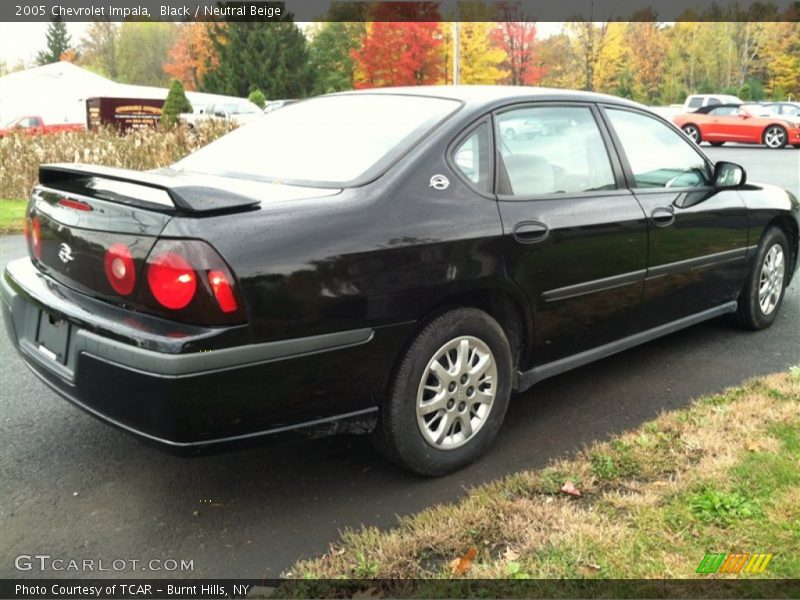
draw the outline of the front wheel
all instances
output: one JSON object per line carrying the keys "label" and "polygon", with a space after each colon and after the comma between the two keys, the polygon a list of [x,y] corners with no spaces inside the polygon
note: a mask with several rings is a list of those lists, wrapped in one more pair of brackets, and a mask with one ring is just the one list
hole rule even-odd
{"label": "front wheel", "polygon": [[419,474],[428,476],[441,475],[458,469],[472,462],[480,456],[494,439],[503,422],[511,394],[512,360],[508,341],[500,325],[485,312],[470,307],[451,311],[436,318],[420,331],[402,357],[380,410],[378,424],[373,435],[376,447],[391,460],[400,466]]}
{"label": "front wheel", "polygon": [[753,330],[760,330],[769,327],[775,320],[783,299],[787,272],[788,244],[785,234],[780,229],[772,227],[766,231],[759,245],[754,263],[739,299],[738,318],[743,327]]}
{"label": "front wheel", "polygon": [[685,125],[682,129],[686,136],[690,138],[694,142],[699,145],[702,140],[700,132],[699,127],[689,124],[691,125]]}
{"label": "front wheel", "polygon": [[710,144],[714,147],[720,147],[726,142],[710,142]]}
{"label": "front wheel", "polygon": [[774,125],[767,128],[764,132],[763,137],[763,141],[766,146],[772,149],[780,149],[786,146],[788,138],[786,130],[782,127],[777,125]]}

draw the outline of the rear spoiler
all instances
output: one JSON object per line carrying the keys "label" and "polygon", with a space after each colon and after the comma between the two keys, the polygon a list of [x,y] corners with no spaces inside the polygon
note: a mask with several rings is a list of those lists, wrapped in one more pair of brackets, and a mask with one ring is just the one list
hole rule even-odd
{"label": "rear spoiler", "polygon": [[[82,164],[61,163],[42,165],[39,170],[39,180],[40,184],[113,201],[134,204],[143,204],[159,209],[174,209],[188,213],[199,213],[230,210],[259,204],[260,200],[230,192],[222,188],[198,185],[191,176],[165,174]],[[124,184],[114,186],[114,181]]]}

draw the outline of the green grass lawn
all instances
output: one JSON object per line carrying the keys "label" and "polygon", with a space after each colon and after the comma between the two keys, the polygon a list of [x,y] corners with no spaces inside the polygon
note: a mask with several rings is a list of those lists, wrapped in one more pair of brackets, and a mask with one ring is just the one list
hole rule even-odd
{"label": "green grass lawn", "polygon": [[10,199],[0,199],[0,234],[19,233],[23,231],[24,218],[27,205],[27,200]]}
{"label": "green grass lawn", "polygon": [[[345,531],[325,555],[297,563],[284,574],[292,578],[369,578],[394,579],[407,578],[458,579],[583,578],[753,579],[800,578],[800,366],[789,372],[756,379],[716,395],[700,398],[687,408],[666,413],[628,433],[584,449],[574,459],[554,461],[545,469],[522,472],[474,489],[461,502],[433,507],[399,522],[398,527],[384,532],[374,528]],[[772,553],[765,572],[709,575],[695,572],[707,553]],[[565,493],[567,481],[581,494]]]}

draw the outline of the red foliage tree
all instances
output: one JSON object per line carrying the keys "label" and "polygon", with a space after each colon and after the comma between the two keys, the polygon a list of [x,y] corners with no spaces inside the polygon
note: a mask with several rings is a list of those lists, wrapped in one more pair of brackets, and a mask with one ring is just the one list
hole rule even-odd
{"label": "red foliage tree", "polygon": [[367,32],[360,49],[354,50],[351,55],[356,63],[357,78],[355,88],[436,84],[442,76],[442,60],[438,50],[443,42],[437,5],[430,3],[387,2],[376,5]]}
{"label": "red foliage tree", "polygon": [[536,37],[536,26],[535,22],[517,21],[504,21],[498,23],[493,35],[493,42],[503,49],[506,54],[506,60],[503,65],[504,69],[508,71],[509,75],[507,83],[514,85],[534,85],[540,81],[544,73],[543,66],[536,63],[535,49]]}

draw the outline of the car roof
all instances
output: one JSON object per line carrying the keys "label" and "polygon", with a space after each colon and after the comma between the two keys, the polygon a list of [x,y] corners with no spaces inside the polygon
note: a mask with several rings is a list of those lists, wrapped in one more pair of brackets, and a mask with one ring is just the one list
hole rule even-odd
{"label": "car roof", "polygon": [[632,101],[609,95],[591,92],[528,86],[492,85],[442,85],[440,86],[415,86],[366,89],[342,92],[337,95],[386,94],[422,96],[457,100],[474,107],[485,105],[496,105],[504,100],[521,101],[528,100],[575,101],[598,102],[641,108],[647,107]]}

